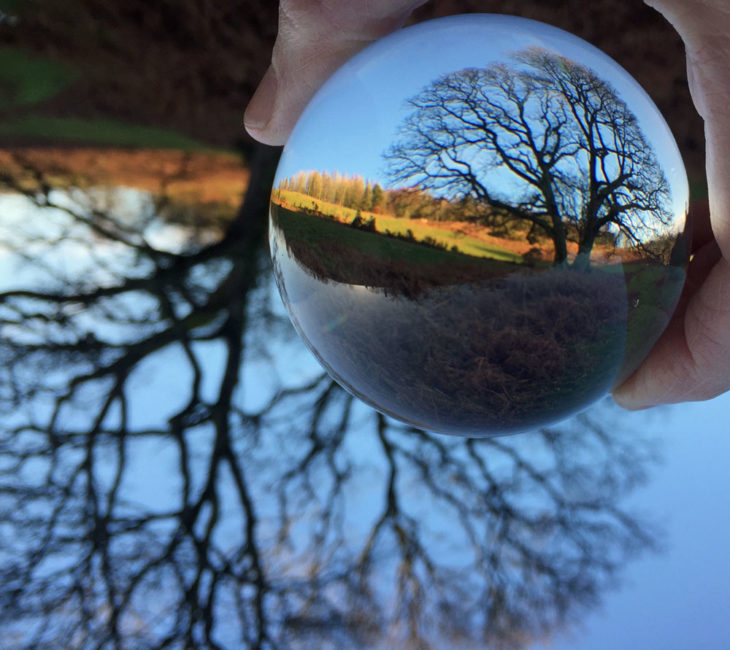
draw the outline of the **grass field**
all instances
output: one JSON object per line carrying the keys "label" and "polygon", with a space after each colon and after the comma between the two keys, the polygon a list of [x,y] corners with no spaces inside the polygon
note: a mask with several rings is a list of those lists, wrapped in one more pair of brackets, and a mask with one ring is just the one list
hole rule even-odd
{"label": "grass field", "polygon": [[[366,221],[372,218],[376,232],[383,234],[392,234],[401,237],[408,237],[410,232],[417,242],[432,240],[450,251],[455,247],[461,254],[515,263],[523,262],[522,256],[513,252],[446,228],[440,228],[432,223],[423,223],[419,220],[398,218],[393,215],[385,215],[362,211],[359,216]],[[279,200],[289,207],[310,210],[345,224],[352,224],[359,211],[331,203],[315,199],[305,194],[280,189],[277,195]]]}
{"label": "grass field", "polygon": [[[187,151],[218,151],[203,143],[175,131],[159,128],[146,127],[101,117],[91,119],[53,116],[44,109],[44,104],[72,86],[79,76],[74,69],[50,59],[35,55],[16,48],[0,48],[0,137],[36,143],[67,143],[134,148],[172,149]],[[11,10],[12,6],[0,4],[0,12]]]}
{"label": "grass field", "polygon": [[451,262],[458,253],[420,245],[397,238],[384,237],[379,234],[342,226],[348,222],[331,221],[285,208],[278,208],[277,218],[286,234],[288,240],[300,241],[312,246],[326,248],[333,243],[348,249],[356,250],[369,257],[385,262],[395,259],[406,259],[410,262],[418,264],[445,264]]}
{"label": "grass field", "polygon": [[339,221],[288,209],[272,202],[271,209],[272,225],[282,236],[289,254],[312,275],[322,280],[354,285],[381,288],[391,295],[399,295],[414,298],[435,287],[453,286],[484,282],[497,277],[505,277],[525,267],[520,264],[488,257],[476,257],[452,250],[446,250],[403,238],[385,236],[380,233],[351,227]]}
{"label": "grass field", "polygon": [[35,140],[57,142],[68,142],[106,146],[163,149],[176,149],[186,151],[214,151],[211,147],[177,132],[168,130],[141,126],[103,118],[88,119],[55,117],[36,114],[31,114],[6,121],[0,120],[0,137],[24,138]]}

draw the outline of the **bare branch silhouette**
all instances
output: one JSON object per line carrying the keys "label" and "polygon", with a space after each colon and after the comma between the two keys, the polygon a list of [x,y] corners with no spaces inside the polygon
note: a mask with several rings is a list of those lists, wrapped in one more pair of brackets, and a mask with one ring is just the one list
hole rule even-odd
{"label": "bare branch silhouette", "polygon": [[[312,365],[272,297],[273,284],[264,247],[267,191],[277,152],[261,147],[252,170],[251,191],[224,236],[207,245],[160,250],[144,238],[115,208],[84,211],[46,178],[48,192],[23,191],[12,178],[3,180],[43,221],[47,242],[34,227],[1,236],[20,268],[0,297],[0,425],[0,630],[6,643],[17,648],[85,647],[325,648],[330,647],[460,647],[517,648],[572,621],[613,583],[626,560],[654,544],[655,531],[622,507],[622,499],[642,481],[654,452],[650,441],[614,426],[613,414],[602,407],[564,426],[513,438],[470,440],[436,436],[399,424],[363,406]],[[58,251],[88,252],[88,262],[71,269],[59,263]]]}

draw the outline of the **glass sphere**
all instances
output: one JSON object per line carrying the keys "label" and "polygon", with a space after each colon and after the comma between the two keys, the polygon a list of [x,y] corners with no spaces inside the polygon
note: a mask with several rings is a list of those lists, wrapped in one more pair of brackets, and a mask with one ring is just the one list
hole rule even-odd
{"label": "glass sphere", "polygon": [[561,30],[526,19],[493,15],[468,15],[435,20],[404,29],[368,47],[338,70],[310,102],[283,151],[270,202],[270,244],[278,286],[294,325],[322,364],[341,385],[380,411],[418,427],[453,435],[486,436],[523,431],[566,418],[603,396],[638,367],[668,323],[684,284],[688,247],[685,230],[689,186],[679,152],[665,121],[647,95],[622,68],[590,44]]}

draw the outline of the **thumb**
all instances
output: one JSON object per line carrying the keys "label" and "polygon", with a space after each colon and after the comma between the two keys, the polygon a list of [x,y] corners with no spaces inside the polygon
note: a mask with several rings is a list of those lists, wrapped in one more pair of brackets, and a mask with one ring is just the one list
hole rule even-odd
{"label": "thumb", "polygon": [[279,29],[272,56],[272,62],[247,108],[244,118],[245,128],[252,137],[266,144],[273,145],[284,144],[303,109],[317,90],[340,65],[366,46],[403,25],[413,9],[422,4],[426,0],[372,0],[366,3],[361,0],[342,0],[329,2],[320,0],[280,0]]}

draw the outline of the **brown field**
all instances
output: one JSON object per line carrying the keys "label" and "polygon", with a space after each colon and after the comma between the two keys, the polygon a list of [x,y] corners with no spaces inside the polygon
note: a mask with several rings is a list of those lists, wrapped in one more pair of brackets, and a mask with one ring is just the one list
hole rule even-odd
{"label": "brown field", "polygon": [[218,153],[203,153],[168,150],[133,150],[98,148],[27,147],[0,149],[0,169],[10,175],[27,173],[31,170],[51,179],[63,179],[66,183],[120,187],[131,187],[155,193],[163,193],[182,202],[227,204],[232,207],[239,206],[248,184],[249,173],[236,156]]}

